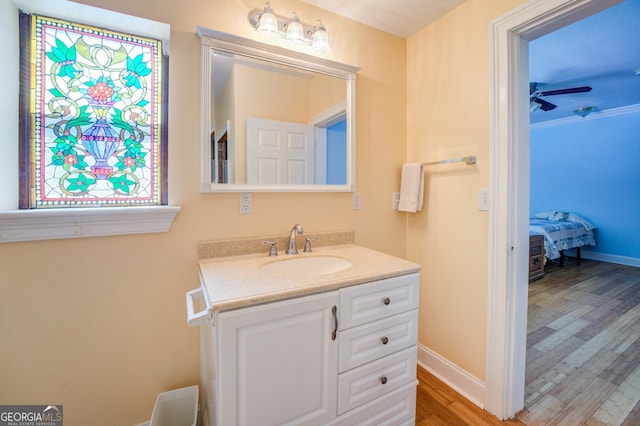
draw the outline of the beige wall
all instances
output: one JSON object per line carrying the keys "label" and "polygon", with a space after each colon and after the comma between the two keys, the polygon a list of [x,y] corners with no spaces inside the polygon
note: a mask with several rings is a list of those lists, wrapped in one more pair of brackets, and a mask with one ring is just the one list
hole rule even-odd
{"label": "beige wall", "polygon": [[329,109],[334,107],[342,102],[346,102],[346,88],[347,84],[344,80],[330,76],[321,75],[310,80],[308,101],[309,115],[309,119],[327,111]]}
{"label": "beige wall", "polygon": [[[247,183],[247,144],[240,142],[247,140],[247,122],[249,118],[256,118],[293,123],[308,124],[313,117],[346,100],[347,84],[344,79],[323,75],[316,75],[311,78],[302,74],[296,75],[277,72],[236,63],[231,74],[233,78],[226,86],[234,86],[229,91],[233,93],[234,99],[223,99],[217,105],[233,102],[233,131],[234,135],[232,144],[235,170],[233,183]],[[229,113],[220,117],[229,117]]]}
{"label": "beige wall", "polygon": [[[334,51],[332,59],[361,67],[357,82],[358,191],[362,193],[362,210],[351,211],[351,193],[253,194],[253,215],[238,215],[238,194],[203,194],[199,192],[199,40],[194,33],[196,25],[252,37],[246,16],[250,9],[263,6],[263,0],[137,0],[83,0],[86,3],[171,24],[169,122],[170,154],[169,175],[170,203],[183,206],[169,233],[24,243],[0,244],[0,404],[64,404],[65,425],[131,425],[148,419],[158,392],[199,382],[199,330],[186,327],[185,292],[198,286],[196,242],[200,241],[266,235],[285,235],[294,223],[301,223],[308,232],[355,229],[357,243],[395,255],[406,256],[405,216],[391,210],[391,195],[399,186],[399,170],[406,157],[406,41],[372,29],[294,0],[279,0],[273,7],[285,14],[295,9],[305,22],[321,18],[329,32]],[[4,138],[0,143],[13,143],[13,139]],[[376,49],[362,49],[366,45],[377,45]]]}
{"label": "beige wall", "polygon": [[[199,382],[198,330],[185,326],[184,292],[198,286],[196,245],[198,241],[284,233],[297,221],[309,231],[355,229],[357,243],[416,261],[423,266],[419,342],[483,381],[485,364],[488,214],[477,210],[477,190],[489,184],[489,92],[488,23],[526,0],[470,0],[405,41],[294,0],[282,0],[272,6],[283,13],[295,9],[304,21],[321,18],[332,38],[333,59],[361,67],[357,82],[358,191],[362,193],[362,210],[351,211],[351,194],[254,194],[253,215],[238,215],[238,194],[199,194],[199,89],[198,85],[199,41],[193,32],[196,24],[252,38],[245,14],[264,3],[258,0],[187,0],[180,2],[148,0],[83,0],[88,4],[171,23],[170,114],[170,200],[183,207],[170,232],[160,234],[6,244],[0,245],[0,404],[64,404],[66,424],[125,425],[148,420],[157,392]],[[391,195],[399,186],[399,166],[405,161],[424,161],[468,154],[478,155],[478,166],[455,165],[430,167],[426,175],[426,212],[407,216],[391,211]]]}
{"label": "beige wall", "polygon": [[309,81],[305,79],[291,75],[275,73],[273,71],[236,64],[233,68],[234,100],[234,161],[235,168],[233,183],[247,183],[247,142],[247,118],[255,118],[302,123],[307,124],[309,115],[309,102],[308,98],[309,86]]}
{"label": "beige wall", "polygon": [[526,1],[524,0],[468,0],[459,7],[411,37],[407,41],[407,161],[424,161],[450,158],[473,154],[477,155],[477,165],[470,167],[463,164],[427,167],[425,177],[426,213],[409,216],[407,228],[407,257],[423,266],[419,323],[419,342],[481,380],[485,379],[486,324],[488,255],[488,212],[477,210],[477,192],[489,186],[489,22]]}

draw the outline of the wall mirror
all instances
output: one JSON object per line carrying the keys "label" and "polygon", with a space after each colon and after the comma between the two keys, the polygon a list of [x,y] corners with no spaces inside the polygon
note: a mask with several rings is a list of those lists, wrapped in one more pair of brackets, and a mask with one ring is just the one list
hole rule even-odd
{"label": "wall mirror", "polygon": [[359,68],[204,28],[198,27],[196,33],[201,39],[201,192],[235,192],[296,191],[300,192],[355,191],[355,77]]}

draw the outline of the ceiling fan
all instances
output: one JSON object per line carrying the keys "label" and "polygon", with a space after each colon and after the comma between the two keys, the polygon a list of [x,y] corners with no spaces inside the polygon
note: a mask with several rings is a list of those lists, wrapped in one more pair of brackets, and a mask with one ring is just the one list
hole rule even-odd
{"label": "ceiling fan", "polygon": [[554,109],[558,106],[541,98],[547,96],[568,94],[588,92],[592,90],[592,88],[588,86],[575,87],[571,88],[544,91],[538,90],[538,83],[532,82],[530,85],[530,104],[532,105],[531,112],[539,108],[546,112]]}

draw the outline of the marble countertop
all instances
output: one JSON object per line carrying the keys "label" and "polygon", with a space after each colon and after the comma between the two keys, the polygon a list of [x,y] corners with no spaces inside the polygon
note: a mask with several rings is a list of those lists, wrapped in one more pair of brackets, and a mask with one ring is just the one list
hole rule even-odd
{"label": "marble countertop", "polygon": [[[268,257],[265,252],[223,257],[204,258],[199,261],[201,284],[210,309],[219,312],[300,296],[334,290],[371,281],[418,272],[421,268],[419,264],[353,244],[320,246],[311,253],[300,253],[296,255],[281,254],[276,257]],[[297,276],[290,276],[265,272],[259,268],[264,264],[296,257],[328,256],[344,257],[354,264],[346,269],[338,272],[320,275],[304,274]]]}

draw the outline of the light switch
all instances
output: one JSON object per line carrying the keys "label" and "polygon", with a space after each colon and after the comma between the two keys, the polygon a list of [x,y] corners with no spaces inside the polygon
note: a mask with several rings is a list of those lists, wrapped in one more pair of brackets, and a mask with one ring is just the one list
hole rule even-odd
{"label": "light switch", "polygon": [[483,211],[488,211],[489,209],[489,199],[488,201],[489,196],[488,189],[486,188],[481,188],[478,192],[478,210]]}
{"label": "light switch", "polygon": [[361,196],[360,192],[354,192],[352,195],[352,209],[355,210],[360,210],[361,206]]}

